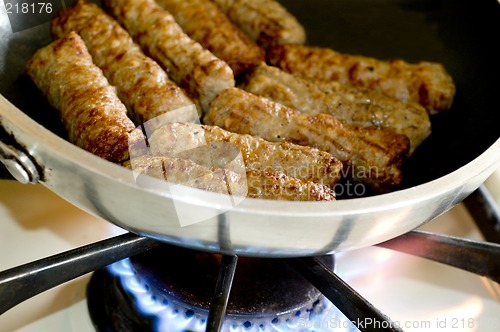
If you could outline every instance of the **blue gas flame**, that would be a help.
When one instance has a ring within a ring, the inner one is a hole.
[[[154,318],[155,324],[153,330],[159,332],[205,332],[207,323],[207,315],[202,312],[198,313],[191,309],[178,305],[172,301],[153,292],[137,277],[129,259],[124,259],[109,266],[109,271],[120,281],[123,288],[134,298],[136,307],[140,313]],[[277,317],[271,320],[259,318],[246,319],[235,318],[225,319],[222,326],[221,332],[330,332],[334,331],[345,332],[354,332],[359,330],[332,304],[327,299],[323,299],[310,308],[297,311]]]

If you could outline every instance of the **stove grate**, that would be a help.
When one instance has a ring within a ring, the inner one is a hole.
[[[149,250],[159,245],[157,241],[129,233],[82,247],[8,270],[0,272],[0,314],[29,298],[62,283],[120,260]],[[500,243],[500,219],[498,211],[485,188],[482,187],[464,201],[469,210],[488,242],[474,241],[444,235],[415,231],[410,232],[398,238],[384,242],[380,246],[408,253],[457,267],[489,278],[500,283],[500,245],[494,242]],[[370,321],[378,323],[368,326],[357,324],[361,331],[401,331],[392,322],[352,289],[314,257],[284,259],[307,279],[338,307],[353,323]],[[215,332],[219,330],[224,317],[237,260],[237,256],[224,256],[210,314],[206,332]],[[339,303],[338,298],[344,298]],[[408,245],[412,242],[417,245]]]

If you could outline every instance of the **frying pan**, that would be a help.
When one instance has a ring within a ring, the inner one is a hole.
[[[498,112],[499,70],[497,63],[500,55],[495,45],[500,35],[500,5],[494,0],[475,1],[419,0],[406,1],[390,0],[314,0],[302,1],[282,0],[283,5],[305,26],[308,36],[308,44],[331,47],[341,52],[367,55],[383,59],[401,58],[413,63],[422,60],[442,62],[455,80],[457,93],[452,109],[432,117],[432,135],[421,145],[407,162],[404,169],[405,183],[401,189],[391,193],[367,197],[354,197],[333,202],[293,202],[246,199],[236,202],[223,195],[187,188],[174,190],[166,183],[151,178],[138,183],[132,171],[101,159],[69,143],[55,111],[51,109],[24,73],[24,65],[34,51],[50,42],[48,23],[13,33],[3,3],[0,7],[0,113],[1,159],[21,182],[40,183],[78,207],[134,233],[192,249],[245,256],[286,257],[317,255],[369,246],[401,235],[435,218],[460,202],[480,185],[500,165],[500,148]]]

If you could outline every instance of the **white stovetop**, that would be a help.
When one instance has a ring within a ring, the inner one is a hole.
[[[373,247],[358,250],[340,255],[337,260],[337,273],[355,289],[394,321],[400,323],[408,331],[500,331],[500,286],[484,278],[446,266],[381,248]],[[38,259],[122,233],[121,229],[81,211],[40,185],[22,185],[14,181],[0,180],[0,271]],[[16,331],[31,332],[49,331],[53,332],[94,331],[86,310],[85,288],[90,274],[57,287],[24,302],[0,316],[0,332]],[[478,239],[479,234],[463,205],[459,205],[424,227],[428,230]],[[500,203],[500,169],[486,182],[496,200]],[[406,328],[407,323],[415,328]]]

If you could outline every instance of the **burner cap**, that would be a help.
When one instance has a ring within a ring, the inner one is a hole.
[[[226,312],[227,316],[249,316],[262,318],[273,317],[310,307],[321,297],[321,293],[286,263],[279,259],[274,259],[239,257]],[[154,293],[180,305],[191,307],[208,312],[215,288],[220,266],[221,255],[200,252],[173,246],[165,245],[130,259],[138,278]],[[333,256],[325,256],[321,259],[327,264],[333,266]]]

